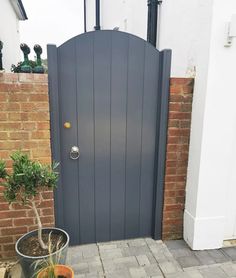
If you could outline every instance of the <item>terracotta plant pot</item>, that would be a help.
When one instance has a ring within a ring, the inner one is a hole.
[[[67,278],[74,278],[74,274],[73,270],[69,267],[64,265],[55,265],[54,272],[56,276],[61,276]],[[47,274],[48,268],[44,269],[37,275],[37,278],[44,278],[48,277]]]

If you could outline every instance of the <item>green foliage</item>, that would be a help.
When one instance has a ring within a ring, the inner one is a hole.
[[[0,176],[3,180],[2,184],[5,188],[4,195],[6,200],[10,203],[17,201],[21,202],[23,204],[27,204],[38,194],[40,189],[48,188],[49,189],[55,189],[58,178],[58,174],[55,170],[58,164],[54,164],[52,168],[48,165],[44,165],[37,161],[33,161],[29,159],[28,155],[24,154],[20,152],[16,152],[10,156],[13,162],[13,168],[11,173],[7,173],[4,162],[0,160]]]
[[[2,179],[6,178],[7,175],[6,166],[5,162],[0,160],[0,178]]]
[[[12,64],[11,68],[11,72],[18,73],[22,72],[21,71],[21,66],[22,66],[24,62],[20,62],[16,65]],[[29,64],[33,70],[37,65],[37,63],[35,61],[31,60],[29,60]]]

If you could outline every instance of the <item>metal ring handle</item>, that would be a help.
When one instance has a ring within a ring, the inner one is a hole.
[[[71,149],[70,154],[70,158],[73,160],[75,160],[79,158],[80,154],[79,147],[75,146],[74,145]]]

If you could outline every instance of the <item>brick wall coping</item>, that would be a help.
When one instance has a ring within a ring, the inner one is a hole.
[[[24,73],[7,73],[1,72],[0,75],[0,83],[3,82],[10,82],[31,83],[47,83],[48,81],[48,74],[42,74]]]

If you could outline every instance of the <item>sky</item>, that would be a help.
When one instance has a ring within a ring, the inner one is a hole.
[[[46,44],[55,44],[58,46],[74,36],[79,34],[83,32],[83,0],[42,0],[38,1],[32,0],[22,0],[28,17],[28,20],[20,22],[20,33],[21,43],[25,43],[31,48],[30,59],[33,59],[34,55],[33,47],[35,44],[39,44],[43,47],[43,52],[42,57],[46,59]]]

